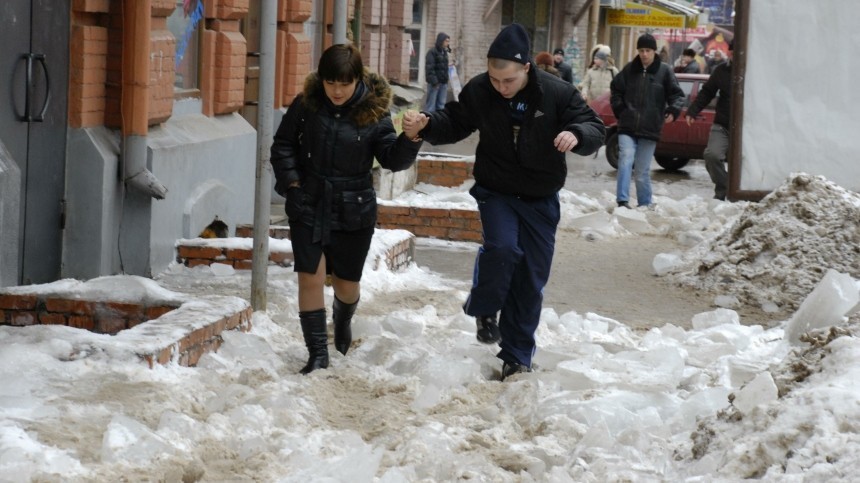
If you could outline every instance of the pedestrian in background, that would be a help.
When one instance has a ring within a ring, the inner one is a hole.
[[[729,44],[729,54],[725,62],[716,66],[709,78],[700,89],[695,100],[688,109],[685,118],[688,125],[692,124],[702,109],[710,103],[714,97],[718,96],[715,115],[704,156],[706,167],[711,179],[715,185],[714,199],[725,200],[727,195],[728,173],[725,164],[730,146],[730,114],[732,83],[732,67],[731,56],[733,52],[733,40]]]
[[[476,131],[480,132],[473,173],[475,182],[469,193],[477,200],[483,231],[483,244],[478,253],[473,274],[473,285],[464,307],[465,313],[476,318],[477,338],[482,343],[500,343],[499,357],[502,361],[502,380],[516,373],[531,371],[536,346],[535,335],[540,319],[543,289],[549,277],[560,213],[558,191],[564,186],[567,174],[566,153],[570,151],[583,156],[594,153],[603,144],[605,129],[599,117],[585,102],[574,86],[533,66],[530,56],[530,40],[524,27],[515,23],[504,28],[488,48],[488,71],[474,77],[464,86],[458,102],[451,102],[439,111],[404,117],[404,132],[411,136],[422,136],[432,144],[456,143]]]
[[[424,110],[430,112],[443,108],[447,99],[447,93],[449,74],[449,67],[448,54],[450,50],[450,36],[443,32],[438,33],[434,47],[428,50],[425,61],[425,76],[427,87],[427,95]]]
[[[537,68],[545,71],[558,77],[561,77],[561,73],[555,68],[553,56],[548,52],[544,51],[539,53],[535,57],[535,64]]]
[[[554,66],[561,74],[561,78],[569,83],[573,83],[572,69],[569,65],[564,62],[564,50],[560,48],[556,48],[553,53],[554,61]]]
[[[583,96],[587,102],[591,102],[609,91],[612,79],[618,74],[618,70],[613,64],[611,57],[611,50],[609,46],[599,44],[592,50],[592,62],[584,77],[580,87]]]
[[[376,224],[377,206],[371,171],[375,157],[383,167],[396,171],[406,169],[414,163],[420,144],[395,133],[389,110],[392,98],[391,88],[383,77],[364,69],[360,51],[352,45],[337,44],[326,49],[320,59],[317,71],[306,78],[303,93],[296,97],[280,123],[271,150],[271,160],[276,180],[275,190],[285,198],[294,256],[294,271],[298,273],[298,306],[303,337],[309,352],[309,359],[300,372],[306,374],[314,370],[328,367],[327,320],[323,290],[327,274],[331,275],[334,298],[332,306],[335,348],[345,356],[352,342],[351,321],[360,297],[360,280]]]
[[[631,179],[634,172],[638,207],[652,205],[652,195],[650,175],[650,165],[665,120],[674,121],[680,113],[685,96],[668,64],[664,64],[656,54],[656,39],[646,32],[637,39],[637,57],[627,64],[611,83],[611,107],[618,121],[619,158],[618,162],[616,198],[618,207],[629,208],[629,190]]]
[[[677,72],[686,73],[692,73],[696,74],[701,73],[701,68],[700,64],[696,61],[696,52],[691,48],[686,48],[682,53],[681,67]]]

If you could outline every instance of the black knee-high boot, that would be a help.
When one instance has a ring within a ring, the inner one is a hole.
[[[336,349],[345,356],[352,342],[351,321],[357,306],[358,302],[347,304],[341,301],[335,296],[332,308],[333,313],[334,335],[334,344]]]
[[[300,370],[301,374],[307,374],[314,370],[322,368],[327,368],[329,364],[329,357],[327,345],[327,332],[326,328],[327,320],[326,310],[324,308],[312,311],[299,312],[300,319],[304,340],[309,352],[309,358],[306,365]]]

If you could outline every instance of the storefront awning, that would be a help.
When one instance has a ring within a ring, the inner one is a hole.
[[[650,0],[650,2],[644,2],[648,3],[652,2],[674,13],[684,15],[688,17],[696,17],[699,15],[700,11],[694,7],[670,0]]]

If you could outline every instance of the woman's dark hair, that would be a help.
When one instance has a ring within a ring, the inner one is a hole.
[[[325,81],[348,82],[362,78],[364,74],[363,64],[360,51],[353,44],[337,44],[330,47],[324,51],[320,59],[318,69],[318,74],[321,79]]]

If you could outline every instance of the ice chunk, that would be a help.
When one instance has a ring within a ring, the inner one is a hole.
[[[452,360],[446,356],[432,357],[418,372],[418,376],[422,383],[429,385],[435,385],[441,388],[449,388],[457,386],[462,386],[467,383],[481,380],[480,366],[474,359],[460,359]]]
[[[664,276],[682,263],[681,257],[674,253],[660,253],[655,256],[652,262],[652,267],[656,276]]]
[[[756,407],[776,400],[778,396],[778,390],[770,372],[764,371],[758,375],[749,383],[736,393],[734,401],[731,403],[743,414],[748,414]]]
[[[801,335],[811,330],[839,324],[845,316],[850,314],[860,306],[860,293],[858,293],[857,284],[851,276],[830,269],[814,289],[806,298],[787,324],[786,329],[786,339],[793,344],[798,344]]]
[[[107,463],[129,462],[140,464],[151,461],[165,454],[173,454],[173,449],[169,442],[139,422],[123,415],[115,415],[109,424],[103,436],[101,455],[102,460]]]
[[[728,405],[728,397],[730,390],[724,387],[712,387],[693,394],[685,401],[681,403],[675,422],[680,426],[675,429],[675,433],[690,431],[695,429],[697,418],[707,416],[715,413]]]
[[[763,312],[768,313],[774,313],[779,312],[779,306],[775,303],[770,301],[766,301],[761,304],[761,308]]]
[[[611,217],[604,211],[597,211],[594,212],[570,218],[566,223],[566,227],[582,230],[592,230],[601,233],[611,233],[613,230]]]
[[[391,314],[384,319],[381,324],[383,329],[400,337],[416,338],[421,336],[425,327],[422,322],[410,317],[405,317],[395,314]]]
[[[213,275],[217,277],[224,277],[231,276],[235,274],[235,270],[233,266],[222,263],[212,263],[210,266]]]
[[[722,325],[740,325],[739,316],[736,311],[724,308],[720,308],[715,310],[694,315],[692,321],[692,325],[694,329],[701,330]]]
[[[614,210],[614,215],[617,219],[620,225],[631,232],[637,234],[643,234],[652,233],[654,230],[652,226],[647,220],[645,213],[636,210],[624,209],[623,208]]]
[[[719,307],[726,308],[732,308],[739,307],[740,303],[737,297],[733,295],[720,295],[715,297],[714,304]]]

